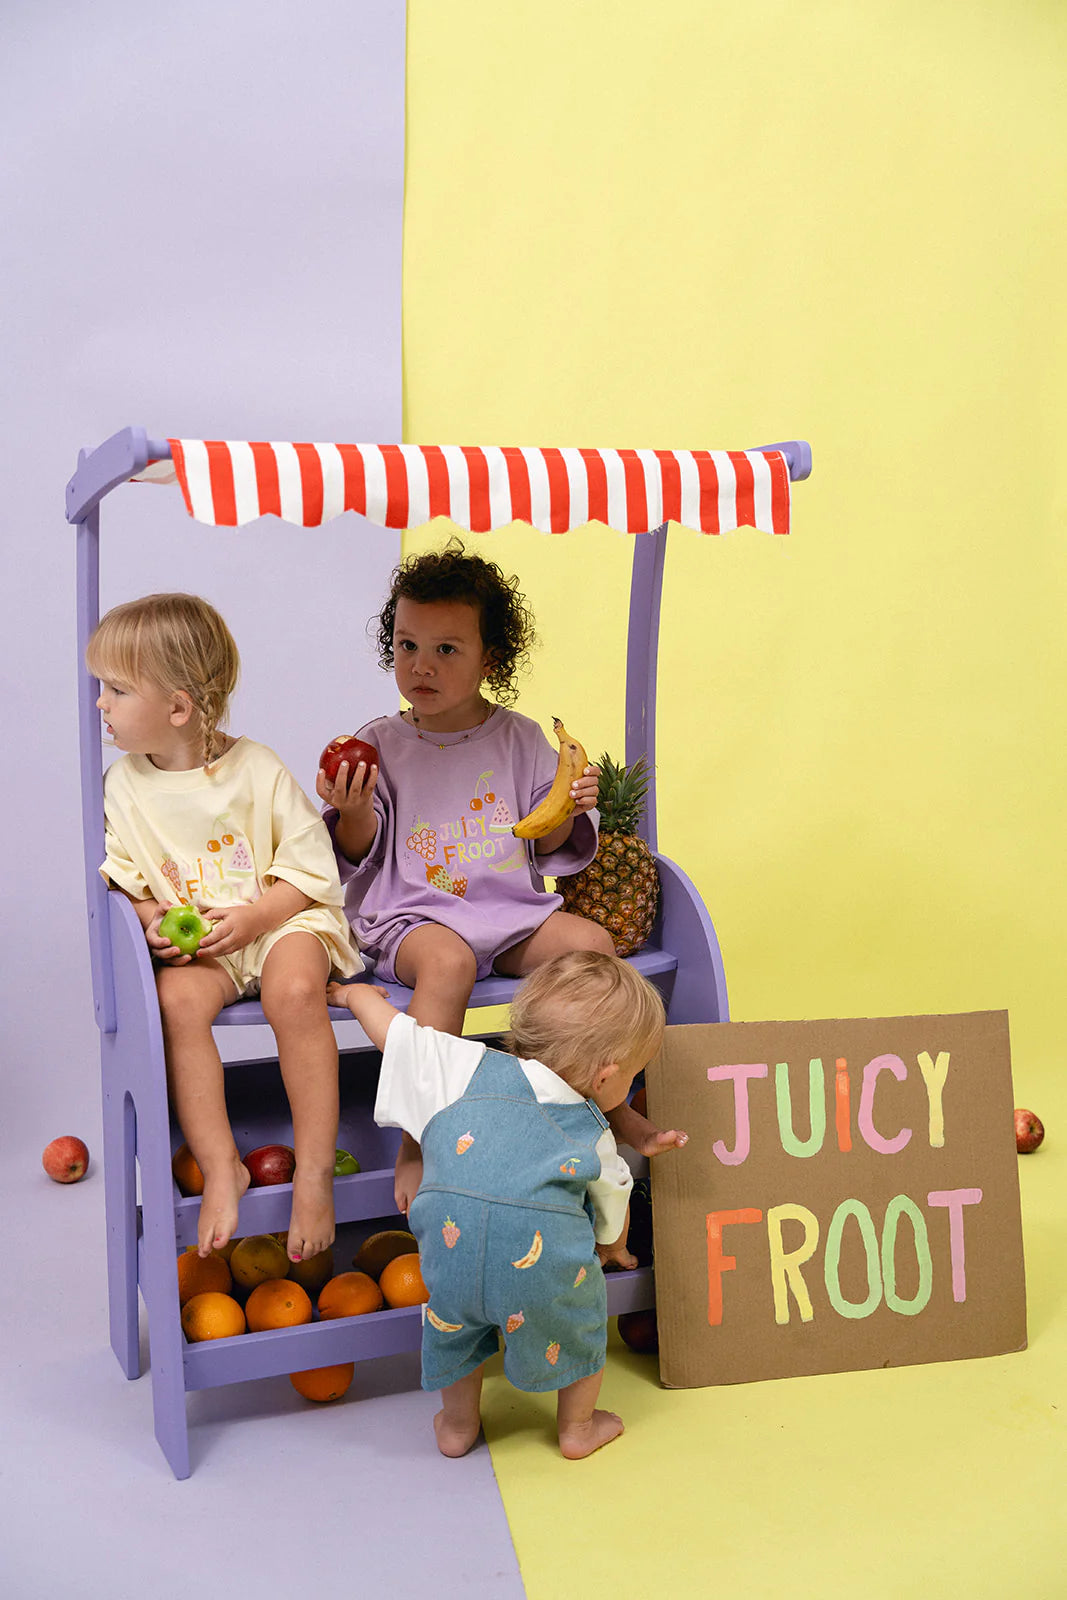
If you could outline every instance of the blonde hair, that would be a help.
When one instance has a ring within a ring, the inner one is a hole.
[[[511,1006],[511,1030],[504,1043],[512,1054],[541,1061],[583,1094],[587,1093],[599,1068],[614,1061],[626,1065],[643,1064],[657,1051],[665,1026],[664,1002],[656,989],[633,968],[614,955],[589,950],[564,953],[536,968],[516,992]]]
[[[237,684],[240,663],[237,648],[228,627],[214,607],[200,597],[182,593],[158,593],[127,602],[109,610],[94,631],[86,651],[87,668],[96,678],[133,687],[148,682],[169,695],[183,690],[191,700],[205,768],[221,753],[222,741],[218,731],[228,712],[230,699]]]

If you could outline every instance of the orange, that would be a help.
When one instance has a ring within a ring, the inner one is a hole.
[[[221,1256],[213,1254],[203,1260],[195,1251],[185,1252],[177,1258],[177,1270],[180,1305],[184,1307],[189,1300],[204,1292],[220,1292],[227,1295],[232,1285],[231,1274],[227,1263]]]
[[[181,1324],[187,1340],[194,1342],[229,1337],[243,1334],[246,1328],[244,1313],[236,1301],[229,1295],[214,1291],[208,1291],[195,1296],[186,1303],[181,1313]]]
[[[243,1288],[251,1289],[268,1280],[286,1278],[289,1262],[285,1250],[272,1235],[248,1236],[241,1240],[231,1255],[230,1266],[234,1281]]]
[[[334,1274],[334,1259],[332,1250],[328,1248],[318,1254],[306,1259],[289,1263],[288,1278],[298,1284],[313,1298],[317,1295],[324,1285]]]
[[[403,1230],[385,1230],[370,1236],[361,1246],[352,1263],[353,1267],[378,1281],[385,1266],[397,1256],[417,1250],[417,1243],[413,1234]]]
[[[383,1269],[379,1285],[386,1303],[392,1309],[427,1303],[431,1297],[422,1277],[418,1252],[396,1257]]]
[[[382,1291],[366,1273],[351,1271],[336,1276],[327,1282],[319,1295],[318,1308],[320,1319],[327,1320],[375,1312],[381,1308],[383,1302]]]
[[[204,1189],[204,1180],[203,1175],[188,1145],[183,1143],[172,1157],[172,1172],[180,1190],[184,1196],[202,1195]]]
[[[298,1284],[285,1279],[276,1279],[262,1283],[252,1291],[246,1303],[245,1314],[249,1332],[256,1332],[308,1323],[312,1320],[312,1304],[305,1290]]]
[[[340,1398],[345,1394],[353,1379],[355,1363],[349,1362],[290,1374],[290,1380],[297,1392],[305,1398],[325,1403]]]

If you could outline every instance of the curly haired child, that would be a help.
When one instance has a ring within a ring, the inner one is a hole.
[[[420,1023],[459,1035],[474,981],[495,972],[521,978],[560,954],[578,949],[613,954],[611,936],[595,922],[562,910],[562,897],[546,888],[543,878],[575,873],[592,861],[597,848],[597,770],[590,766],[571,788],[575,811],[557,829],[531,843],[514,838],[511,826],[537,804],[554,782],[558,755],[537,723],[511,709],[518,675],[535,637],[532,618],[515,579],[453,539],[443,549],[411,557],[398,566],[378,622],[379,659],[410,708],[365,724],[358,735],[379,750],[381,769],[342,766],[332,784],[321,770],[316,783],[335,842],[348,917],[377,974],[413,989],[410,1014]],[[405,1131],[396,1170],[396,1206],[406,1214],[418,1187],[421,1161],[414,1139]],[[684,1141],[684,1135],[659,1134],[626,1107],[626,1140],[650,1155]]]

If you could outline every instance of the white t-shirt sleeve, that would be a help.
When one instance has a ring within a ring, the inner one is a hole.
[[[598,1244],[610,1244],[617,1240],[623,1231],[633,1180],[629,1168],[618,1151],[613,1134],[608,1129],[599,1139],[596,1148],[601,1164],[601,1175],[589,1184],[587,1191],[594,1210],[595,1239]]]
[[[480,1062],[486,1048],[479,1040],[463,1039],[420,1025],[402,1012],[391,1021],[387,1034],[373,1118],[379,1126],[400,1127],[418,1141],[431,1116],[463,1095]]]

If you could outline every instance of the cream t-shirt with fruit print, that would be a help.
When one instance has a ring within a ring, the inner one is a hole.
[[[162,771],[143,755],[126,754],[112,765],[105,776],[105,855],[100,874],[136,899],[152,898],[164,905],[184,903],[206,910],[253,902],[279,878],[294,885],[321,910],[321,932],[335,970],[346,977],[362,968],[342,907],[343,899],[332,843],[323,820],[277,755],[266,746],[240,736],[209,770]]]

